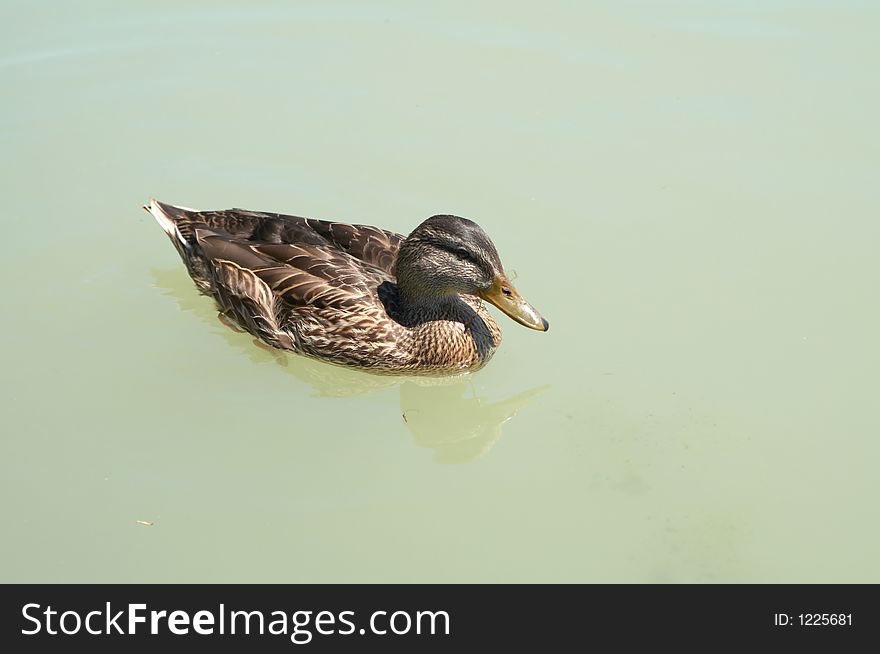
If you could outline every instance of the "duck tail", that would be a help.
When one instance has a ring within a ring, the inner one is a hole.
[[[178,228],[176,220],[187,210],[160,202],[153,198],[143,208],[153,216],[175,245],[179,250],[183,248],[185,252],[191,250],[191,245]]]

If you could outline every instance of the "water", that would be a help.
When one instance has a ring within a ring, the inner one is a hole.
[[[880,7],[864,2],[748,2],[446,3],[430,8],[403,2],[278,2],[247,8],[161,1],[42,4],[5,1],[0,9],[0,163],[3,182],[3,309],[0,581],[488,581],[687,582],[880,581],[878,498],[878,228]],[[473,217],[491,234],[518,287],[553,326],[545,335],[501,317],[505,341],[486,370],[442,385],[384,380],[293,357],[276,357],[218,323],[210,301],[197,295],[166,236],[139,206],[150,197],[201,208],[244,207],[373,224],[405,233],[433,212]]]

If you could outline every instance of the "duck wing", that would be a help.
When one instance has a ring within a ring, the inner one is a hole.
[[[207,261],[209,269],[217,268],[220,262],[230,263],[243,272],[228,279],[224,275],[229,271],[222,267],[220,276],[212,272],[214,296],[226,294],[251,296],[268,307],[267,294],[273,297],[272,309],[276,314],[284,309],[307,306],[317,310],[326,309],[348,309],[366,304],[378,305],[377,288],[391,277],[388,273],[345,252],[325,245],[269,243],[230,238],[226,232],[205,227],[196,227],[193,234],[196,248]],[[248,274],[246,283],[242,282],[244,272]]]
[[[399,247],[404,237],[399,234],[368,225],[350,224],[275,213],[236,209],[216,211],[201,211],[175,206],[153,200],[147,208],[162,224],[162,217],[167,218],[176,229],[179,240],[183,242],[192,242],[196,227],[206,227],[225,233],[235,242],[247,241],[263,245],[293,245],[303,248],[313,247],[329,253],[345,254],[391,275]]]

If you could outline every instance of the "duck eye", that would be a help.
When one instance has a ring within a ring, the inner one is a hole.
[[[454,254],[459,257],[466,260],[470,258],[470,254],[468,250],[460,247],[453,248]]]

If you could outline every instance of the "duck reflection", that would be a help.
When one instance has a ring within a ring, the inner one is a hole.
[[[461,463],[476,459],[488,452],[501,437],[502,425],[509,420],[534,397],[550,387],[544,386],[524,391],[504,400],[493,402],[478,396],[470,375],[447,378],[402,377],[373,375],[287,353],[264,346],[247,334],[234,331],[220,322],[212,300],[198,295],[183,268],[173,268],[168,270],[152,269],[151,273],[155,286],[165,294],[173,297],[182,311],[192,312],[207,323],[231,345],[242,352],[257,364],[276,363],[285,371],[308,385],[315,397],[348,397],[367,394],[395,387],[399,387],[401,420],[419,446],[434,450],[434,459],[440,463]]]
[[[421,387],[412,381],[400,385],[400,397],[402,416],[414,439],[419,446],[434,449],[436,461],[442,463],[457,463],[473,460],[487,453],[500,438],[502,425],[514,416],[531,398],[547,389],[547,386],[528,390],[502,401],[490,402],[478,396],[465,397],[469,390],[473,393],[471,384],[461,382],[447,386],[429,388]]]

